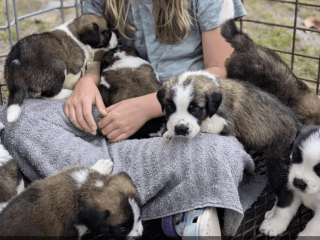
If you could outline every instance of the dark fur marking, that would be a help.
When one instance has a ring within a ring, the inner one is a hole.
[[[292,204],[294,196],[292,191],[290,190],[285,186],[284,186],[280,194],[278,194],[278,197],[277,206],[281,208],[285,208],[290,206]]]

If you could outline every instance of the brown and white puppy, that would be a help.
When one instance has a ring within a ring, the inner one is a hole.
[[[120,239],[126,239],[129,237],[133,239],[139,238],[142,234],[143,229],[141,221],[140,199],[136,188],[133,184],[129,176],[125,173],[121,173],[114,175],[108,175],[111,173],[113,164],[110,160],[100,160],[90,168],[84,167],[76,167],[68,169],[47,177],[41,180],[37,180],[30,184],[26,190],[12,199],[0,215],[0,236],[56,236],[77,237],[83,235],[88,229],[93,233]]]
[[[308,87],[308,85],[301,80],[297,78],[284,61],[274,51],[258,45],[253,42],[248,35],[238,30],[238,29],[233,20],[229,20],[220,27],[222,36],[231,44],[234,49],[234,51],[230,57],[226,62],[227,77],[243,81],[247,81],[279,98],[282,103],[294,109],[299,119],[302,123],[307,125],[311,124],[320,125],[320,100],[313,90]]]
[[[11,50],[6,60],[4,72],[4,76],[8,87],[9,94],[7,114],[7,118],[8,122],[13,122],[17,120],[21,112],[21,106],[24,99],[28,97],[39,97],[39,96],[57,99],[61,99],[67,97],[71,92],[67,90],[60,91],[64,88],[67,89],[72,89],[78,80],[84,73],[88,63],[92,60],[94,53],[100,50],[108,50],[117,46],[117,38],[115,33],[111,31],[111,26],[104,18],[93,14],[85,14],[56,28],[52,31],[28,36],[22,39],[15,44]]]
[[[25,183],[22,175],[18,166],[14,160],[3,146],[4,145],[0,144],[0,213],[1,213],[3,209],[7,206],[8,202],[15,196],[21,193],[25,188]]]
[[[152,93],[157,92],[162,86],[159,80],[156,72],[150,63],[141,58],[135,49],[125,46],[119,46],[107,52],[104,56],[101,62],[101,79],[99,89],[105,106],[107,107],[127,99],[138,97]],[[165,120],[163,116],[149,121],[137,132],[129,138],[149,138],[159,132],[160,136],[165,126]]]
[[[169,138],[176,136],[181,136],[192,138],[201,131],[202,132],[231,136],[235,136],[246,148],[265,152],[267,171],[272,186],[278,192],[282,190],[290,161],[291,147],[301,124],[292,110],[284,105],[275,97],[265,92],[250,84],[229,79],[223,79],[216,76],[205,71],[198,71],[196,72],[186,72],[173,77],[168,81],[163,83],[163,87],[158,91],[157,96],[167,119],[167,127],[168,131],[163,136]]]

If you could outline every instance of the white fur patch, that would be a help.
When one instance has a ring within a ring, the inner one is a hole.
[[[73,90],[75,85],[76,85],[77,81],[80,79],[81,73],[80,71],[78,74],[72,74],[70,73],[66,75],[65,80],[63,86],[63,88],[71,90]]]
[[[17,120],[21,113],[21,107],[17,104],[12,104],[14,105],[10,105],[7,109],[7,121],[10,122],[15,122]]]
[[[108,88],[109,89],[110,88],[110,84],[106,81],[104,76],[101,76],[100,83],[100,85],[102,85]]]
[[[5,164],[12,159],[12,157],[9,153],[4,147],[1,143],[0,146],[0,167],[1,167]]]
[[[277,206],[273,207],[272,211],[271,213],[267,212],[265,218],[260,227],[260,231],[264,234],[268,236],[276,236],[284,232],[287,228],[290,222],[296,213],[298,209],[301,204],[301,199],[296,195],[294,195],[293,203],[289,206],[284,208],[281,208]]]
[[[134,216],[134,222],[133,227],[128,236],[133,237],[138,236],[142,236],[143,228],[141,218],[140,209],[135,199],[129,198],[129,203],[131,206]]]
[[[14,59],[11,63],[18,65],[20,65],[20,61],[18,59]]]
[[[99,188],[103,188],[104,186],[104,184],[102,180],[96,180],[95,185],[95,186]]]
[[[310,135],[306,140],[302,142],[299,150],[301,151],[303,160],[302,163],[296,164],[292,164],[292,165],[289,171],[289,188],[297,191],[293,184],[295,178],[304,180],[303,181],[307,184],[307,188],[305,190],[303,194],[313,194],[320,193],[320,178],[314,171],[315,166],[320,163],[320,130]],[[309,203],[310,207],[314,204]]]
[[[220,15],[219,19],[219,23],[220,25],[226,21],[230,19],[233,19],[235,14],[234,7],[234,5],[233,0],[224,0],[222,9]]]
[[[86,226],[82,225],[73,225],[77,228],[79,235],[79,240],[81,236],[85,234],[85,233],[88,229]]]
[[[216,114],[214,114],[211,118],[207,118],[202,122],[200,131],[203,132],[216,134],[220,134],[221,132],[228,123],[225,119],[221,117]]]
[[[73,172],[69,175],[76,181],[77,185],[77,187],[81,187],[83,183],[85,183],[88,177],[89,173],[89,169],[85,168],[83,169],[81,169]]]
[[[113,162],[109,159],[101,159],[99,160],[90,168],[98,172],[103,175],[111,174],[113,167]]]
[[[0,203],[0,215],[1,213],[8,204],[7,202],[3,203]]]
[[[72,94],[73,90],[65,89],[61,89],[61,90],[58,94],[53,97],[44,97],[49,100],[54,100],[65,99],[67,98]]]
[[[123,50],[122,52],[118,52],[113,55],[120,58],[121,59],[117,61],[109,67],[103,70],[103,72],[107,71],[112,70],[116,71],[123,68],[138,68],[142,65],[144,64],[151,65],[148,62],[138,57],[130,56],[126,55],[126,54]]]
[[[21,178],[19,185],[18,184],[16,191],[17,189],[17,195],[18,195],[25,190],[24,180],[22,179]]]

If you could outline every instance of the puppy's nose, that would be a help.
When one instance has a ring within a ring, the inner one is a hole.
[[[188,134],[189,129],[190,128],[185,125],[181,124],[180,125],[176,125],[174,130],[176,135],[180,135],[185,136]]]
[[[296,178],[294,178],[293,185],[297,188],[303,191],[306,189],[307,185],[304,181],[304,180]]]

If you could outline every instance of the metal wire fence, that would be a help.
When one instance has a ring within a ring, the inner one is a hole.
[[[313,4],[311,0],[256,0],[259,1],[264,1],[275,2],[283,4],[287,4],[293,6],[292,11],[293,21],[292,25],[273,23],[267,21],[255,20],[250,19],[250,15],[240,21],[240,27],[245,30],[248,24],[251,23],[272,27],[278,27],[292,30],[291,50],[289,51],[281,49],[272,49],[279,53],[289,55],[291,58],[289,64],[293,71],[296,63],[296,57],[300,57],[317,61],[318,67],[316,77],[312,79],[299,76],[301,80],[311,83],[315,85],[315,93],[319,94],[320,70],[320,56],[314,56],[307,54],[303,54],[296,51],[296,47],[297,31],[311,32],[319,34],[320,30],[301,27],[297,25],[298,12],[300,7],[306,7],[320,10],[320,0],[318,4]],[[17,9],[18,5],[17,0],[5,0],[5,15],[7,24],[0,27],[0,32],[7,32],[10,45],[11,48],[14,43],[22,37],[20,32],[21,28],[20,23],[23,20],[28,19],[55,11],[59,11],[61,16],[61,22],[66,22],[65,9],[74,9],[75,17],[79,16],[83,11],[83,2],[86,0],[68,0],[74,2],[71,4],[65,4],[66,0],[58,0],[60,4],[57,6],[46,8],[19,16]],[[264,238],[258,231],[261,222],[266,211],[271,208],[274,203],[274,196],[265,192],[247,212],[235,239],[241,239],[250,237],[251,239]],[[301,208],[287,231],[281,236],[290,239],[300,231],[302,230],[306,223],[312,216],[312,212],[304,208]],[[263,160],[259,157],[256,161],[257,171],[260,174],[265,174]],[[3,76],[0,76],[0,101],[1,106],[3,103],[3,93],[5,93],[5,85],[3,80]],[[0,63],[3,62],[8,53],[8,52],[0,54]],[[245,7],[249,0],[242,0]],[[160,234],[158,239],[162,239],[165,237]],[[151,239],[156,239],[156,237]]]

